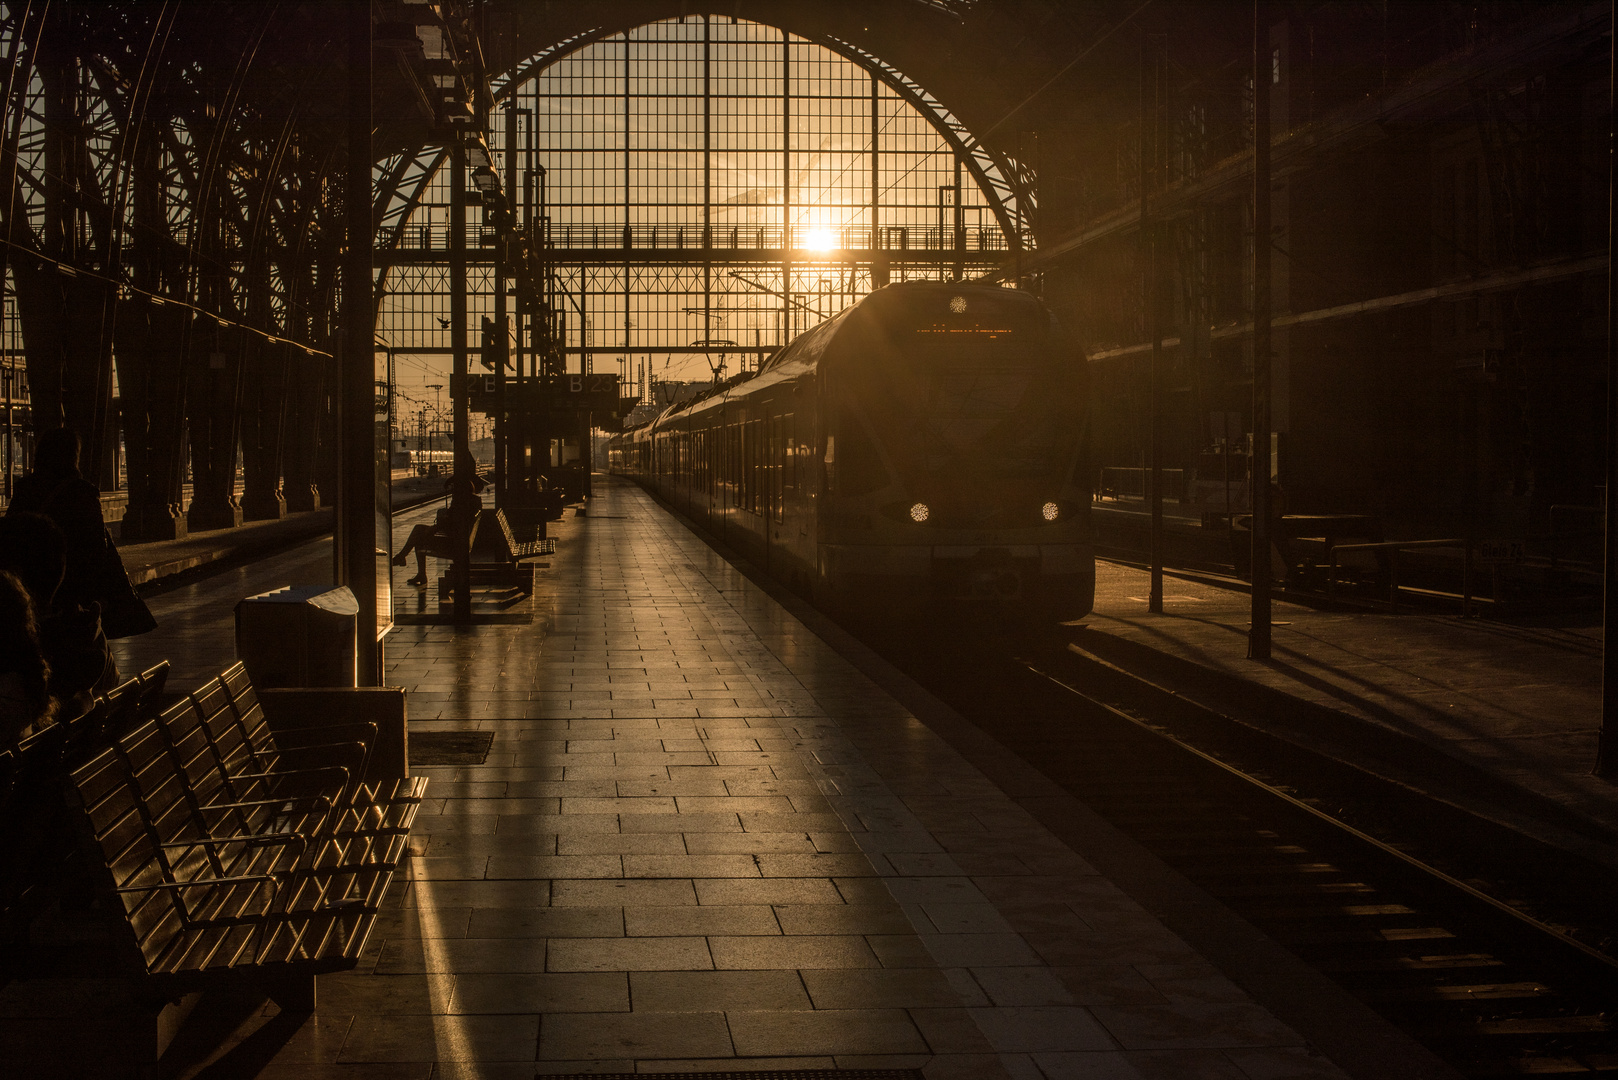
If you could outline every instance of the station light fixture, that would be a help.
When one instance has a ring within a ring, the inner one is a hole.
[[[487,163],[474,169],[471,174],[472,183],[476,189],[486,195],[496,193],[500,190],[500,184],[499,177]]]
[[[1051,522],[1057,520],[1060,512],[1059,506],[1054,502],[1046,502],[1041,509],[1042,516],[1046,522]]]
[[[492,169],[492,161],[487,143],[482,133],[473,133],[468,136],[465,146],[468,165],[474,169]]]
[[[910,507],[909,514],[912,520],[917,523],[924,523],[930,518],[930,509],[925,503],[917,502]]]

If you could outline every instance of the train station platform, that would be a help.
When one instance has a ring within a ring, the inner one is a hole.
[[[1245,582],[1206,574],[1169,571],[1165,576],[1163,614],[1148,613],[1149,573],[1138,566],[1101,562],[1094,613],[1073,627],[1073,645],[1217,709],[1233,708],[1283,738],[1361,765],[1518,827],[1553,844],[1618,867],[1618,787],[1592,775],[1601,715],[1601,625],[1593,618],[1518,623],[1405,610],[1393,613],[1276,599],[1272,616],[1272,659],[1263,662],[1246,659],[1251,599]]]
[[[357,971],[321,977],[319,1011],[309,1019],[278,1018],[272,1005],[228,1017],[225,1039],[177,1040],[168,1064],[181,1076],[499,1078],[561,1073],[904,1069],[932,1078],[1307,1078],[1448,1076],[1427,1052],[1113,829],[1075,799],[797,601],[749,578],[635,487],[599,476],[589,512],[552,525],[559,549],[538,577],[526,620],[472,626],[400,625],[387,639],[388,682],[407,688],[414,770],[432,781],[387,912]],[[231,598],[321,573],[321,545],[153,598],[163,629],[123,645],[129,667],[168,650],[180,690],[227,661]],[[1241,987],[1208,956],[1241,957]],[[1178,934],[1151,912],[1173,911]]]

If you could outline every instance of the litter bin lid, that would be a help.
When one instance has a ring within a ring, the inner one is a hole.
[[[245,598],[241,604],[307,604],[338,615],[357,616],[359,609],[356,597],[347,586],[298,586],[283,588]]]

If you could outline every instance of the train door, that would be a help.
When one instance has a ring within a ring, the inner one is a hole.
[[[785,507],[785,485],[788,449],[787,429],[791,419],[790,414],[779,414],[774,417],[773,458],[773,500],[774,520],[777,525],[784,521]]]

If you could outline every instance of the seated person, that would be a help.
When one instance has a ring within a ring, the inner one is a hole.
[[[24,584],[12,572],[0,571],[0,751],[14,746],[20,739],[48,723],[57,709],[49,690],[50,668],[44,654],[32,600]]]
[[[50,669],[49,688],[66,718],[81,715],[89,706],[92,696],[116,685],[119,672],[101,628],[99,606],[93,601],[87,606],[60,603],[58,596],[66,569],[65,546],[61,532],[51,520],[39,514],[19,512],[0,518],[0,569],[14,574],[28,592],[37,618],[44,657]]]
[[[414,550],[417,561],[417,573],[405,582],[410,585],[423,585],[427,584],[426,558],[430,556],[442,559],[452,559],[453,555],[450,532],[450,507],[442,507],[437,512],[431,526],[425,523],[414,526],[403,548],[392,558],[395,566],[407,566],[409,554]]]
[[[414,526],[403,548],[393,558],[394,565],[407,566],[408,555],[414,550],[417,558],[417,573],[405,584],[423,586],[427,583],[426,560],[428,556],[447,560],[455,558],[455,546],[452,540],[451,523],[458,513],[464,513],[468,522],[474,522],[482,506],[480,492],[488,485],[473,471],[464,476],[460,485],[456,488],[454,476],[449,482],[453,493],[450,505],[437,510],[433,525],[419,524]]]

